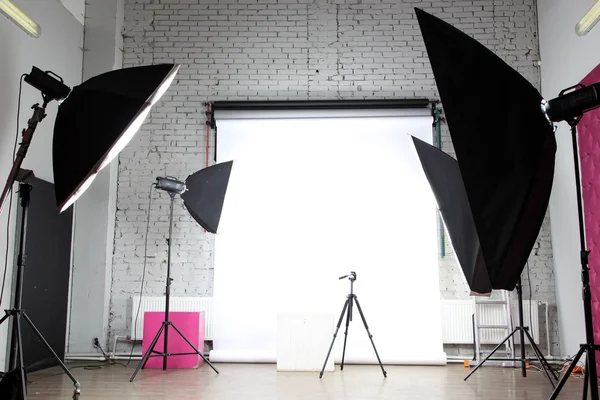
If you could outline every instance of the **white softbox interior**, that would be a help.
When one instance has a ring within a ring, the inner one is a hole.
[[[336,325],[350,287],[350,281],[337,278],[356,270],[357,276],[354,288],[383,363],[416,364],[443,364],[447,361],[443,351],[437,249],[437,219],[436,204],[413,147],[410,134],[431,144],[433,120],[429,108],[417,109],[322,110],[316,111],[214,110],[217,129],[217,162],[235,160],[215,244],[214,287],[214,348],[209,355],[212,362],[277,362],[277,318],[279,313],[329,313],[332,325]],[[345,361],[349,363],[376,363],[377,359],[356,307],[349,329]],[[345,324],[341,326],[332,355],[337,363],[341,360]]]

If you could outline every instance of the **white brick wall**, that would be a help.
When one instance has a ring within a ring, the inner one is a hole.
[[[205,166],[205,109],[202,102],[220,100],[350,99],[437,97],[437,91],[413,10],[416,5],[435,14],[475,37],[513,66],[539,88],[538,49],[535,0],[448,1],[348,0],[126,0],[123,66],[170,62],[181,63],[182,67],[176,81],[151,114],[149,121],[120,156],[119,183],[110,327],[111,335],[126,333],[129,325],[128,298],[139,290],[143,259],[144,236],[149,187],[157,176],[170,175],[181,178]],[[176,206],[173,260],[173,295],[212,295],[212,270],[213,238],[194,223],[178,199]],[[152,207],[145,293],[161,295],[164,291],[166,250],[165,239],[168,228],[168,196],[162,191]],[[533,298],[548,301],[555,307],[555,300],[549,222],[546,221],[530,261]],[[441,261],[441,293],[444,298],[469,297],[449,247],[446,257]],[[553,352],[557,353],[556,312],[554,307],[551,321]],[[453,152],[447,129],[443,126],[443,150]],[[490,109],[491,124],[497,118]],[[210,141],[211,161],[214,143]]]

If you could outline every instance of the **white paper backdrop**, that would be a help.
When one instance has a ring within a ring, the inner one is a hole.
[[[309,112],[222,111],[215,114],[218,132],[217,161],[235,160],[215,246],[214,297],[214,348],[210,355],[212,362],[276,362],[278,312],[332,312],[336,325],[350,288],[350,281],[337,278],[355,270],[358,276],[354,288],[383,363],[442,364],[447,361],[443,352],[437,255],[437,223],[435,202],[412,146],[409,134],[432,143],[432,120],[428,110],[354,110]],[[349,328],[346,356],[347,363],[377,363],[376,357],[357,309]],[[343,322],[333,352],[336,362],[341,360],[345,326]]]

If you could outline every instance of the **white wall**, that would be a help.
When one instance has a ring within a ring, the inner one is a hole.
[[[580,251],[577,212],[575,179],[573,165],[572,143],[568,125],[563,122],[556,133],[558,145],[554,186],[550,202],[551,225],[555,267],[556,290],[561,351],[563,355],[574,355],[585,340],[579,252]],[[594,2],[594,0],[538,0],[539,33],[541,60],[542,95],[547,99],[556,97],[562,89],[576,84],[600,62],[600,55],[598,51],[600,40],[600,26],[596,26],[587,36],[580,37],[575,34],[575,25]]]
[[[74,230],[72,284],[68,339],[67,356],[93,354],[99,353],[92,345],[92,339],[97,337],[105,350],[108,345],[108,332],[110,291],[116,203],[116,189],[118,160],[114,159],[112,163],[100,172],[89,189],[80,198],[76,204],[75,225]],[[121,67],[121,29],[124,9],[123,0],[88,0],[86,7],[85,42],[86,51],[84,55],[83,78],[85,80],[102,73]]]
[[[32,64],[44,70],[51,70],[62,77],[67,85],[72,86],[81,82],[83,29],[81,24],[57,2],[33,1],[19,1],[15,3],[41,25],[42,37],[35,39],[30,37],[3,15],[0,15],[0,103],[0,175],[3,187],[7,175],[12,165],[12,151],[16,129],[17,100],[20,76],[24,73],[30,73]],[[38,178],[53,182],[51,156],[52,132],[58,104],[55,102],[48,105],[47,116],[38,126],[23,167],[33,170]],[[24,127],[31,115],[31,105],[41,101],[40,92],[23,82],[23,88],[20,127]],[[9,208],[5,208],[0,216],[0,253],[4,254],[6,242],[6,223]],[[4,366],[6,343],[6,323],[0,328],[0,369]],[[14,226],[9,230],[9,265],[12,266]],[[9,306],[9,295],[5,294],[2,309]],[[13,206],[11,220],[15,221],[17,207]],[[11,271],[8,271],[6,287],[11,288],[10,280]]]

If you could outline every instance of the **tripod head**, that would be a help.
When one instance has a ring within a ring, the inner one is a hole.
[[[354,282],[356,279],[356,272],[352,271],[351,270],[350,274],[339,277],[340,280],[346,278],[347,278],[352,282]]]

